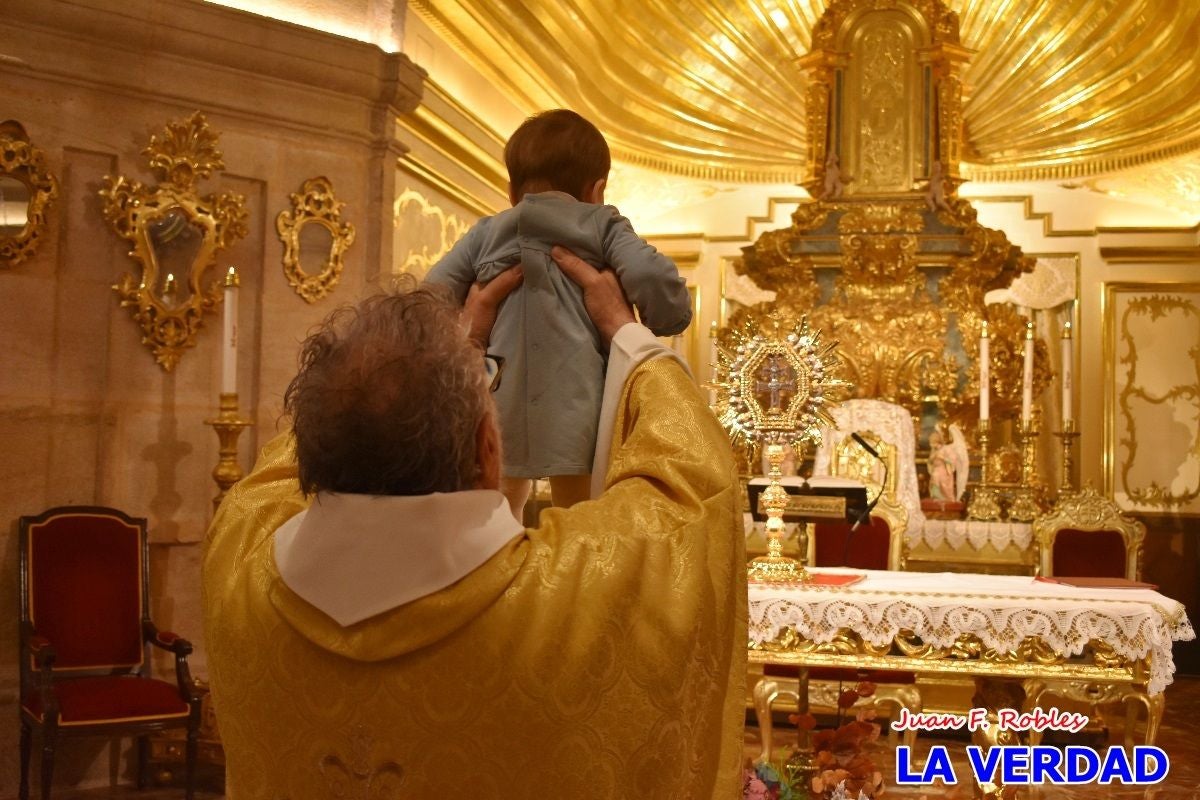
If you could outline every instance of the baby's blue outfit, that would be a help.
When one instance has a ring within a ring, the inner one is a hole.
[[[691,321],[691,305],[687,288],[674,263],[635,233],[629,221],[612,206],[584,203],[564,193],[552,191],[526,195],[515,207],[479,221],[429,272],[426,281],[451,286],[462,304],[472,283],[489,281],[516,264],[523,264],[524,282],[501,303],[487,352],[506,359],[496,397],[503,443],[503,472],[506,477],[523,478],[591,473],[605,373],[605,359],[598,334],[585,309],[580,288],[562,273],[548,253],[553,245],[561,245],[594,266],[611,266],[644,325],[660,337],[681,333]]]

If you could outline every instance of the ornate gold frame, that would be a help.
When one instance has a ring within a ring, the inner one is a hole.
[[[47,226],[46,213],[58,195],[57,181],[47,168],[43,151],[32,145],[23,126],[15,120],[8,120],[0,124],[0,177],[9,177],[22,183],[28,188],[30,195],[27,205],[27,221],[21,233],[15,236],[0,236],[0,265],[14,266],[32,255],[39,244]]]
[[[320,176],[303,181],[300,193],[290,194],[293,210],[280,212],[276,219],[276,229],[285,248],[283,259],[284,273],[289,283],[306,302],[312,304],[332,291],[338,282],[344,267],[344,253],[356,238],[353,224],[341,222],[341,210],[345,204],[334,197],[331,182],[326,177]],[[300,260],[301,243],[300,238],[303,226],[315,223],[329,230],[331,237],[330,251],[317,275],[309,275],[303,271]]]
[[[1129,486],[1129,473],[1138,453],[1139,441],[1136,416],[1130,405],[1130,399],[1138,399],[1160,408],[1175,399],[1194,395],[1196,386],[1182,375],[1170,389],[1148,392],[1137,381],[1139,355],[1136,343],[1127,330],[1130,316],[1146,315],[1154,320],[1173,310],[1200,317],[1200,310],[1192,303],[1177,296],[1200,291],[1200,282],[1114,282],[1105,284],[1102,299],[1105,374],[1103,467],[1105,492],[1113,496],[1124,495],[1131,510],[1141,514],[1175,514],[1194,515],[1200,484],[1180,490],[1158,485],[1154,480],[1148,486],[1134,487]],[[1120,295],[1146,294],[1151,296],[1131,300],[1118,319],[1118,303]],[[1125,419],[1125,430],[1119,438],[1117,427],[1118,417]],[[1117,384],[1120,371],[1126,384],[1118,395]],[[1189,342],[1174,345],[1190,353]],[[1121,447],[1125,449],[1123,461],[1119,459]],[[1200,354],[1196,363],[1200,368]]]
[[[205,313],[214,312],[222,301],[221,281],[208,278],[219,252],[247,233],[245,199],[231,192],[200,196],[195,189],[196,181],[225,166],[216,145],[218,136],[208,125],[203,113],[197,112],[185,120],[168,123],[161,136],[153,136],[142,154],[148,156],[151,169],[160,175],[162,182],[153,188],[122,176],[105,176],[101,194],[104,217],[119,237],[133,243],[128,255],[140,265],[138,274],[126,273],[114,288],[123,307],[128,307],[141,330],[142,340],[165,371],[171,371],[187,347],[193,347]],[[187,277],[187,296],[170,306],[156,293],[160,270],[149,227],[177,210],[202,231],[202,240]]]

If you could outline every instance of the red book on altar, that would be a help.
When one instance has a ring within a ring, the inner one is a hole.
[[[1086,588],[1112,588],[1157,590],[1158,585],[1149,583],[1114,577],[1090,577],[1086,576],[1068,577],[1047,577],[1039,576],[1033,579],[1037,582],[1049,583]]]

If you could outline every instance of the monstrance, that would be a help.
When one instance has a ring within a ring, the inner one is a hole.
[[[829,390],[849,384],[836,376],[841,362],[836,352],[838,342],[821,343],[821,332],[810,327],[805,316],[784,336],[780,320],[773,319],[773,335],[765,335],[753,321],[732,332],[731,350],[717,347],[716,413],[735,444],[744,443],[766,447],[769,484],[760,498],[767,515],[766,528],[768,554],[749,563],[750,577],[767,582],[806,581],[810,578],[802,564],[781,554],[788,495],[781,483],[785,444],[799,451],[804,443],[820,444],[822,424],[835,425],[829,413],[834,403]]]

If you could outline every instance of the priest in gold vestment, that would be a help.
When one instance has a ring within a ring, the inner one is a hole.
[[[613,391],[604,491],[593,501],[543,512],[539,528],[522,529],[499,492],[498,437],[480,353],[454,319],[457,311],[426,288],[365,303],[309,340],[287,401],[295,430],[268,443],[252,473],[230,491],[208,533],[204,563],[205,626],[213,700],[226,753],[228,794],[233,800],[342,797],[615,798],[730,798],[739,794],[745,670],[746,590],[737,483],[728,441],[687,372],[628,314],[614,279],[564,254],[559,265],[580,283],[602,339],[611,341],[609,380],[624,367],[629,374]],[[412,464],[372,467],[397,440],[406,446],[431,435],[435,441]],[[320,385],[320,371],[339,358],[338,381]],[[470,440],[449,448],[430,426]],[[445,383],[443,373],[474,369],[477,377]],[[410,394],[390,380],[431,381]],[[436,387],[448,385],[469,396],[465,404]],[[322,431],[307,426],[322,415],[333,421]],[[349,431],[350,442],[328,436],[332,428]],[[425,474],[451,476],[426,486]]]

